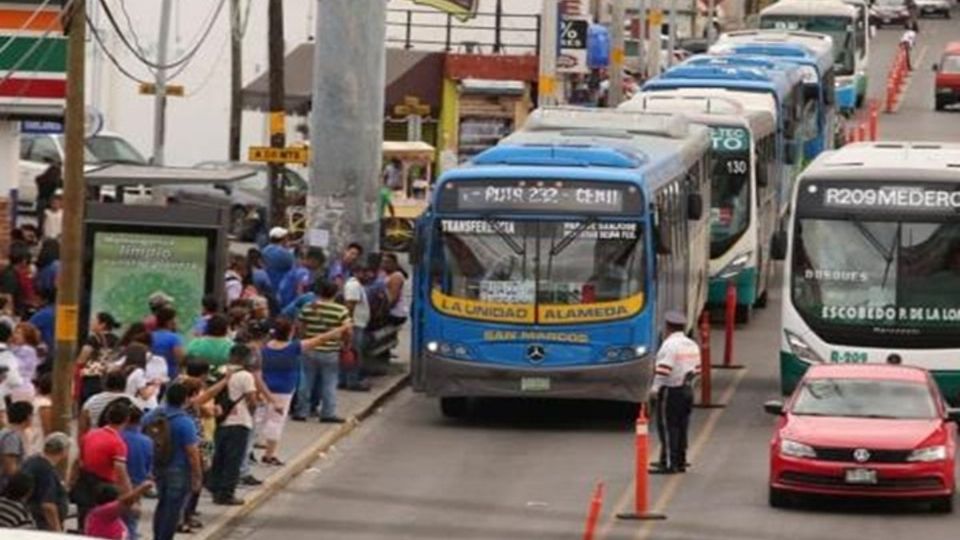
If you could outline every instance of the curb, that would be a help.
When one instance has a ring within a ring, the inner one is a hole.
[[[194,540],[219,540],[225,536],[230,527],[249,515],[263,504],[269,500],[314,463],[320,453],[324,452],[348,435],[375,412],[382,404],[407,386],[411,376],[408,372],[383,390],[372,402],[350,417],[339,427],[323,435],[314,443],[302,451],[278,472],[265,480],[263,487],[247,496],[244,505],[229,509],[211,523],[193,535]]]

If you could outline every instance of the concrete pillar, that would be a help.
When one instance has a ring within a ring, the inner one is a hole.
[[[354,240],[370,250],[379,249],[379,221],[377,202],[380,180],[385,92],[385,67],[386,1],[317,0],[311,129],[311,170],[308,203],[309,229],[307,233],[308,243],[335,252]]]

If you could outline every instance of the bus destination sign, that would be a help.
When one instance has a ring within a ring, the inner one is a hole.
[[[642,207],[640,191],[635,185],[609,182],[574,181],[505,180],[481,180],[449,181],[439,196],[438,203],[440,211],[487,212],[513,211],[517,212],[552,213],[617,214],[628,212],[639,212]]]
[[[798,209],[819,209],[826,212],[860,213],[865,212],[951,213],[960,212],[960,190],[955,190],[944,184],[932,183],[891,184],[855,181],[848,182],[811,180],[800,187],[798,195]]]

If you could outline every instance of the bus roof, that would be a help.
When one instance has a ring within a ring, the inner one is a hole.
[[[732,99],[722,97],[675,94],[671,92],[644,92],[636,95],[630,100],[620,105],[620,110],[635,110],[650,113],[682,113],[693,122],[709,126],[741,126],[748,127],[755,138],[765,136],[776,132],[776,119],[769,111],[745,110],[742,104]]]
[[[696,81],[711,81],[714,87],[733,88],[748,88],[753,87],[755,91],[762,90],[773,91],[781,102],[790,93],[791,89],[802,81],[802,74],[798,71],[770,71],[752,67],[728,65],[716,65],[704,66],[681,64],[666,71],[657,79],[652,80],[647,84],[658,85],[662,81],[681,80],[690,82],[689,86],[706,86]]]
[[[807,81],[807,71],[812,70],[810,66],[804,66],[785,58],[780,58],[750,54],[726,54],[722,55],[700,54],[687,59],[684,63],[686,65],[701,66],[748,67],[781,72],[790,80],[798,78]],[[813,73],[814,79],[817,73]]]
[[[938,180],[956,182],[960,181],[960,143],[918,142],[885,142],[866,142],[850,144],[837,150],[823,153],[804,171],[803,176],[821,179],[851,180],[856,179],[936,181]]]
[[[535,111],[524,128],[503,139],[498,145],[476,156],[469,166],[456,169],[443,174],[441,181],[474,177],[481,175],[485,178],[507,178],[521,175],[529,177],[536,172],[555,179],[559,171],[569,172],[573,177],[617,179],[623,180],[639,174],[648,188],[655,191],[664,182],[673,180],[702,158],[712,145],[708,129],[677,115],[652,115],[636,112],[590,109],[559,108]],[[658,125],[668,128],[659,133],[647,128]],[[608,172],[602,176],[597,175],[597,167]],[[616,168],[626,173],[616,174]],[[587,166],[596,167],[588,172]]]
[[[780,113],[777,107],[776,101],[772,95],[754,89],[726,88],[716,88],[715,85],[699,86],[655,85],[651,84],[643,86],[642,93],[646,94],[657,93],[665,93],[670,95],[685,96],[701,98],[722,98],[737,103],[745,110],[756,110],[770,113],[774,118],[778,118]]]
[[[771,30],[745,30],[723,33],[718,40],[709,50],[709,54],[752,54],[775,57],[796,61],[807,59],[817,66],[821,74],[828,72],[834,66],[833,39],[828,35],[810,32]]]
[[[857,18],[858,12],[856,8],[839,0],[781,0],[761,10],[760,14],[761,18],[768,15],[777,16],[811,16],[815,15]]]

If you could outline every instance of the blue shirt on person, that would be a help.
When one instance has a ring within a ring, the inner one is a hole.
[[[293,267],[295,263],[295,259],[291,250],[279,244],[271,243],[263,248],[262,253],[265,269],[272,287],[273,292],[279,290],[280,283],[283,278]]]
[[[189,470],[190,465],[186,447],[199,444],[199,436],[195,423],[182,408],[163,405],[147,413],[143,420],[143,425],[148,425],[158,415],[166,415],[170,430],[171,458],[167,468],[175,467]]]
[[[140,431],[140,426],[127,426],[122,430],[121,435],[127,447],[127,469],[131,482],[134,486],[139,485],[150,478],[153,461],[154,450],[153,441],[146,435]]]
[[[56,289],[56,282],[60,267],[60,260],[55,260],[45,266],[38,271],[35,280],[35,284],[38,291],[48,291]]]
[[[39,330],[42,340],[46,345],[49,351],[53,351],[54,346],[55,316],[55,307],[52,303],[44,306],[39,311],[35,312],[28,322],[33,325]]]
[[[281,312],[283,316],[289,319],[296,319],[299,315],[303,307],[313,302],[316,298],[316,294],[312,292],[308,292],[299,296],[294,300],[285,306]]]
[[[177,359],[174,353],[174,349],[183,346],[183,340],[180,335],[172,331],[164,329],[159,329],[152,332],[152,345],[151,352],[156,355],[162,356],[166,359],[168,368],[168,375],[171,380],[175,379],[179,370]]]
[[[262,373],[264,382],[270,391],[277,394],[293,394],[298,385],[301,368],[301,360],[302,348],[300,340],[292,340],[282,349],[275,349],[265,345],[261,350],[262,364]]]
[[[303,266],[298,264],[285,275],[280,284],[277,294],[280,306],[285,306],[294,301],[297,297],[301,286],[306,290],[310,285],[312,275],[309,269]]]

